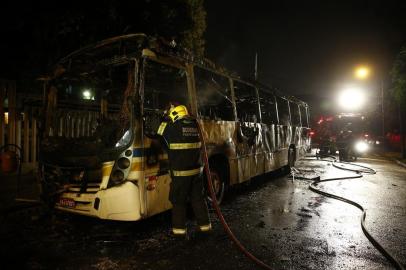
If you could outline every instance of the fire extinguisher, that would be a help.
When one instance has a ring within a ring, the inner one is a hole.
[[[14,144],[7,144],[5,145],[0,147],[0,157],[1,171],[4,173],[9,173],[17,171],[18,167],[19,169],[19,164],[21,167],[21,155],[20,156],[15,152],[17,151],[13,151],[9,148],[14,148],[20,152],[21,153],[21,148]]]

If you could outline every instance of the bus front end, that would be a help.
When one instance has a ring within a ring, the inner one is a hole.
[[[142,218],[143,199],[139,181],[143,176],[141,157],[138,152],[140,127],[135,116],[140,107],[136,100],[138,81],[138,62],[136,58],[127,56],[117,57],[115,42],[108,46],[109,50],[100,45],[65,58],[56,67],[53,74],[44,83],[45,96],[43,121],[40,136],[41,140],[39,152],[39,170],[43,200],[58,210],[105,219],[134,221]],[[118,46],[124,46],[121,42]]]

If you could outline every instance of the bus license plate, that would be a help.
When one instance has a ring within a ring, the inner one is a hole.
[[[75,201],[73,199],[67,198],[60,198],[59,203],[60,206],[70,208],[74,208],[75,206]]]

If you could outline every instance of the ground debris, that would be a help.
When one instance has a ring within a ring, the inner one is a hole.
[[[99,259],[99,263],[98,261],[97,263],[92,265],[92,268],[95,268],[99,270],[103,270],[118,269],[119,267],[119,265],[115,262],[110,259],[111,258],[105,257],[103,257]]]
[[[265,223],[265,222],[261,220],[261,221],[256,224],[255,226],[259,228],[264,228],[266,224]]]
[[[289,259],[291,258],[287,257],[284,256],[279,259],[281,262],[287,262],[291,260]]]
[[[29,261],[31,262],[28,262],[26,266],[27,266],[28,269],[44,269],[44,268],[39,262],[33,261]]]
[[[138,246],[139,244],[139,250],[140,252],[143,251],[150,249],[156,248],[160,246],[160,244],[158,240],[151,238],[150,239],[146,239],[138,241],[137,242]]]
[[[303,207],[299,209],[301,212],[312,213],[320,217],[320,213],[318,211],[310,209]]]
[[[312,218],[312,215],[300,213],[295,213],[299,216],[308,218]]]
[[[302,207],[300,210],[300,211],[305,212],[312,212],[312,210]]]

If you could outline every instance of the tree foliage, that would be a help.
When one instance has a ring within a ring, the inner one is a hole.
[[[34,1],[22,4],[17,1],[14,8],[10,10],[10,18],[4,18],[8,28],[2,33],[11,37],[4,46],[6,62],[9,61],[8,69],[1,72],[11,79],[34,78],[47,70],[49,66],[65,55],[81,47],[100,40],[114,36],[132,33],[144,33],[151,36],[162,37],[169,40],[173,40],[200,56],[204,53],[204,44],[203,34],[206,28],[206,14],[203,4],[203,0],[148,0],[126,1],[101,0],[97,1],[70,1],[62,3],[58,1],[48,2]]]
[[[396,58],[391,71],[393,86],[394,84],[393,91],[393,95],[395,99],[400,105],[402,107],[406,106],[406,45],[404,45],[401,49],[399,53]]]
[[[401,49],[395,60],[391,73],[394,86],[393,91],[393,95],[395,99],[399,105],[399,123],[401,139],[401,148],[402,158],[406,158],[406,148],[405,129],[406,95],[406,44]]]
[[[203,0],[186,0],[188,3],[188,18],[191,18],[191,27],[185,30],[182,34],[182,40],[181,44],[186,47],[191,49],[196,55],[200,56],[204,56],[205,40],[202,38],[206,28],[206,12],[203,6]]]

